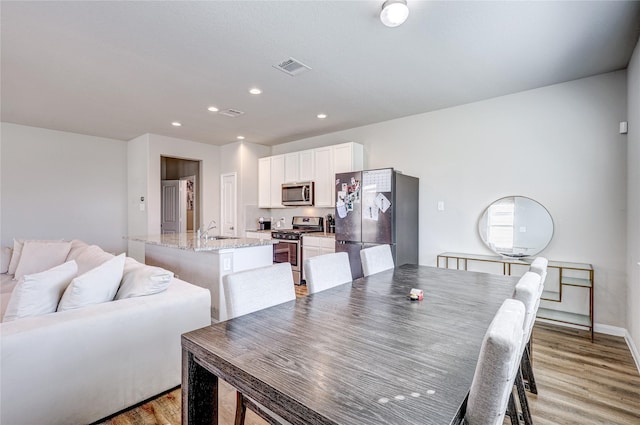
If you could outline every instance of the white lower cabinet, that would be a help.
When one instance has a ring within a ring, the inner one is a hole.
[[[252,238],[264,240],[271,239],[271,233],[269,232],[258,232],[248,231],[244,234],[246,238]]]
[[[331,237],[320,237],[318,236],[302,235],[302,261],[304,262],[306,259],[321,255],[327,254],[335,252],[335,238]],[[302,279],[304,279],[304,269],[302,275]]]

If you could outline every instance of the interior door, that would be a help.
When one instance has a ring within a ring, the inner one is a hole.
[[[161,185],[162,210],[161,219],[161,233],[165,234],[186,233],[186,219],[187,197],[186,180],[162,180]]]
[[[236,173],[221,174],[221,234],[227,236],[236,236],[237,232],[237,198],[236,185],[237,177]]]

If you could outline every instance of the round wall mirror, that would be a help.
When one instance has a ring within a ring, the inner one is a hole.
[[[544,249],[552,239],[554,227],[552,217],[546,208],[535,200],[520,196],[509,196],[497,200],[487,207],[479,221],[479,234],[485,244],[493,251],[498,254],[509,257],[528,257],[536,255]]]

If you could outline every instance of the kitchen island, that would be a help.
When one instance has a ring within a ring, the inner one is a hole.
[[[273,258],[273,250],[272,246],[276,241],[247,238],[211,237],[206,239],[198,238],[195,233],[186,233],[131,237],[127,239],[145,243],[145,264],[161,267],[171,271],[181,279],[210,290],[211,296],[211,315],[213,321],[224,321],[231,318],[227,313],[226,305],[222,283],[223,276],[235,272],[271,265]]]

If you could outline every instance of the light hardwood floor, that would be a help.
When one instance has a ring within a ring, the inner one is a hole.
[[[640,376],[627,346],[623,338],[596,334],[593,344],[586,332],[539,323],[534,327],[533,340],[533,365],[539,395],[528,394],[535,425],[567,424],[640,425]],[[121,414],[102,424],[106,425],[180,425],[180,390],[177,389],[150,402]],[[233,425],[235,405],[235,390],[222,381],[220,387],[221,425]],[[246,425],[265,425],[264,421],[249,411],[247,415]],[[504,424],[510,424],[507,418]]]

